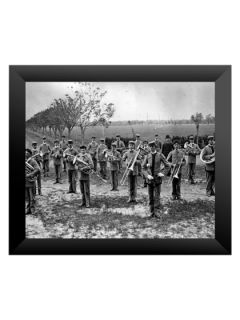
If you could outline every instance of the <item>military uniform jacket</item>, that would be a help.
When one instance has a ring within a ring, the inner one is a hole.
[[[92,142],[90,143],[89,143],[87,147],[87,151],[90,153],[91,157],[95,158],[96,156],[98,145],[98,143],[96,142]]]
[[[208,145],[204,147],[202,155],[203,160],[210,160],[210,157],[208,156],[212,155],[215,151],[215,148],[213,153],[212,148]],[[211,164],[205,164],[206,171],[214,171],[215,169],[215,162]]]
[[[157,152],[159,152],[161,150],[162,144],[159,140],[155,140],[155,143]]]
[[[123,150],[125,149],[125,145],[123,141],[121,140],[117,141],[117,139],[115,142],[116,146],[116,150],[122,154]]]
[[[40,168],[36,160],[32,159],[31,159],[27,161],[34,169],[35,170],[31,172],[31,178],[36,177],[40,171]],[[27,179],[29,178],[25,178],[25,187],[34,187],[35,183],[33,180],[32,182]]]
[[[156,152],[155,155],[154,169],[153,166],[153,157],[152,153],[150,153],[147,155],[145,157],[142,164],[143,173],[146,178],[149,175],[153,176],[154,179],[152,180],[156,183],[162,183],[162,178],[157,175],[162,171],[162,166],[164,167],[168,167],[170,166],[162,153]]]
[[[71,158],[68,156],[66,156],[67,162],[68,171],[69,170],[76,170],[75,164],[74,166],[73,164],[73,158]],[[66,154],[70,154],[74,156],[76,156],[78,153],[76,149],[72,148],[73,149],[67,148],[64,152],[63,157],[65,153]]]
[[[83,155],[82,153],[81,156],[80,156],[82,160],[88,164],[91,169],[93,169],[94,165],[93,164],[93,162],[91,157],[92,156],[86,153]],[[78,169],[79,167],[80,176],[80,180],[89,180],[90,172],[90,171],[89,169],[89,173],[87,173],[83,171],[80,170],[82,169],[87,166],[84,166],[84,164],[79,164],[79,165]]]
[[[165,157],[167,157],[170,152],[174,149],[173,146],[172,142],[165,142],[164,144],[163,142],[162,152]]]
[[[168,162],[171,158],[172,159],[171,163],[175,165],[177,164],[181,164],[180,163],[183,158],[182,164],[178,172],[181,173],[182,169],[182,167],[186,162],[184,154],[184,152],[180,150],[172,150],[169,154],[167,158],[167,160]],[[172,167],[172,172],[174,169],[174,167]]]
[[[62,161],[63,154],[63,150],[59,147],[53,147],[52,152],[51,150],[51,155],[53,159],[54,165],[61,165]]]
[[[137,153],[137,151],[135,150],[129,150],[125,152],[122,159],[123,159],[123,161],[127,160],[127,165],[129,165],[135,157]],[[140,157],[138,157],[133,168],[134,169],[132,173],[130,174],[134,175],[138,175],[138,168],[137,164],[140,163]]]
[[[45,160],[49,159],[49,155],[51,151],[50,147],[47,143],[45,144],[41,144],[39,148],[39,152],[40,150],[43,154],[43,160]]]
[[[42,161],[42,157],[39,155],[33,158],[37,161],[37,162],[39,166]],[[39,153],[39,151],[36,147],[36,149],[32,148],[32,156],[33,156]]]
[[[115,160],[110,160],[110,157],[108,161],[109,161],[110,165],[110,171],[118,171],[119,169],[119,163],[121,159],[121,155],[120,152],[116,151],[112,151],[113,156],[117,159]]]
[[[103,153],[103,151],[108,149],[106,145],[104,144],[99,144],[99,145],[97,149],[97,158],[99,162],[106,162],[107,160],[106,155],[105,157],[105,153]]]
[[[199,154],[200,154],[201,150],[197,144],[193,143],[189,143],[187,144],[186,145],[186,153],[188,156],[188,162],[189,164],[196,163],[196,155]]]
[[[68,145],[67,142],[62,140],[60,143],[60,146],[63,151],[67,149]]]

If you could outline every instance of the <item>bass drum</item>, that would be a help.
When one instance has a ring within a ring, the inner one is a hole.
[[[215,162],[215,152],[211,155],[213,155],[212,159],[208,160],[204,160],[203,157],[203,153],[204,149],[203,148],[200,154],[200,159],[203,163],[207,164],[211,164]]]

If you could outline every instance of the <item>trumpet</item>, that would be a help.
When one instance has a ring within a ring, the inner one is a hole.
[[[106,157],[108,161],[119,161],[120,159],[118,157],[114,156],[112,151],[106,151],[105,153],[105,157]]]

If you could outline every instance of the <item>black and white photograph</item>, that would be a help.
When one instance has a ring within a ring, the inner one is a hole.
[[[52,239],[116,239],[215,239],[215,184],[215,82],[26,82],[25,181],[25,199],[26,239]]]

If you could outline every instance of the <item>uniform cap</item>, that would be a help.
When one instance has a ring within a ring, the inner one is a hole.
[[[68,144],[73,144],[73,141],[72,140],[68,140]]]
[[[140,137],[140,134],[136,134],[136,137]]]
[[[146,140],[143,141],[144,144],[148,144],[148,141]]]
[[[62,135],[62,138],[65,138],[65,135]]]
[[[158,134],[155,134],[155,137],[158,137]]]
[[[116,137],[120,137],[119,133],[118,135],[117,133]]]
[[[168,139],[171,137],[168,135],[167,134],[165,138]]]
[[[151,147],[152,146],[156,146],[155,141],[151,141],[150,143],[149,141],[149,146]]]
[[[59,143],[59,140],[54,140],[54,143]]]
[[[173,142],[173,144],[177,144],[176,143],[180,145],[180,141],[177,139],[176,138]]]
[[[92,135],[92,139],[97,137],[93,136]]]
[[[194,139],[193,135],[191,135],[190,137],[189,135],[189,139]]]
[[[46,139],[45,135],[42,139],[45,140],[46,140]]]
[[[209,135],[207,139],[209,140],[213,140],[215,138],[211,135]]]
[[[37,142],[33,141],[35,142],[32,142],[32,145],[37,145]]]
[[[133,141],[129,141],[129,144],[135,145],[135,142]]]
[[[101,137],[100,141],[104,141],[106,139],[102,138]]]
[[[82,145],[81,144],[80,149],[86,149],[86,145]]]

